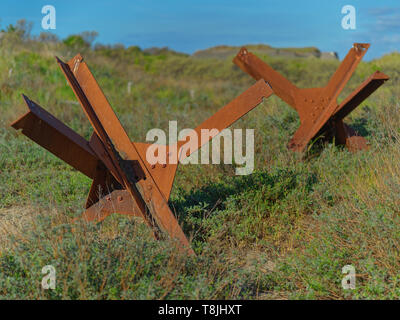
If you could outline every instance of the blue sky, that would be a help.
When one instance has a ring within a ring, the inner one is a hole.
[[[12,0],[1,0],[0,5],[1,28],[13,24],[19,19],[24,18],[34,23],[33,34],[38,34],[42,31],[41,22],[43,15],[40,11],[44,5],[53,5],[56,9],[56,30],[51,31],[62,39],[71,34],[94,30],[98,32],[99,36],[96,41],[107,44],[137,45],[143,48],[155,46],[163,47],[167,46],[178,51],[189,53],[217,45],[238,45],[263,43],[278,47],[294,47],[315,46],[324,51],[336,51],[342,59],[354,42],[371,42],[371,47],[365,58],[368,60],[392,51],[400,51],[400,0],[278,0],[134,0],[92,1],[32,0],[28,1]],[[353,5],[356,9],[356,30],[344,30],[341,26],[342,15],[341,8],[345,5]]]

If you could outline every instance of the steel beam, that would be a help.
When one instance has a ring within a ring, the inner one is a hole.
[[[155,237],[159,238],[161,232],[165,232],[172,238],[177,240],[180,247],[189,253],[193,253],[188,241],[177,220],[167,204],[178,164],[168,163],[158,166],[149,164],[146,159],[146,151],[149,144],[131,142],[129,138],[81,55],[77,55],[66,64],[57,58],[58,63],[90,122],[94,130],[89,143],[42,108],[24,96],[26,102],[30,111],[11,125],[15,128],[21,129],[24,134],[93,180],[89,193],[83,218],[89,221],[101,221],[114,212],[141,217],[152,229]],[[273,93],[270,87],[264,80],[260,80],[250,88],[193,130],[200,135],[202,129],[216,129],[220,131],[229,126],[251,110]],[[180,150],[183,143],[179,141],[175,147]],[[185,153],[180,160],[189,155]]]
[[[319,88],[312,88],[300,89],[293,84],[287,79],[245,48],[241,49],[233,61],[237,65],[256,80],[263,79],[269,83],[274,91],[280,98],[291,106],[298,112],[301,122],[300,126],[289,143],[289,148],[295,151],[303,151],[309,142],[328,127],[332,127],[330,123],[335,122],[334,128],[337,142],[345,144],[352,151],[367,147],[366,141],[362,137],[354,138],[356,133],[348,129],[349,127],[339,123],[346,116],[371,94],[385,82],[389,77],[378,71],[362,83],[345,101],[338,105],[337,99],[354,72],[357,66],[369,48],[369,44],[355,43],[346,56],[326,86]],[[354,147],[356,141],[357,147]]]

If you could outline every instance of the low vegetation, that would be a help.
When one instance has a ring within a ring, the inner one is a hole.
[[[338,299],[384,299],[400,297],[400,218],[399,213],[400,195],[400,114],[400,53],[392,53],[375,60],[361,63],[346,89],[345,95],[378,68],[392,78],[345,120],[371,141],[369,150],[355,154],[333,144],[313,145],[302,156],[288,151],[286,145],[300,123],[296,112],[276,97],[271,97],[235,124],[234,128],[255,128],[256,170],[249,176],[234,176],[234,165],[188,165],[179,167],[170,203],[198,255],[190,258],[175,250],[168,239],[154,241],[146,228],[139,220],[115,215],[98,225],[82,223],[70,224],[71,218],[81,215],[90,180],[11,128],[8,124],[27,111],[20,94],[25,94],[88,139],[92,130],[53,56],[69,61],[78,51],[82,53],[131,138],[136,141],[145,141],[145,133],[152,128],[168,129],[168,120],[177,120],[179,128],[193,127],[249,87],[254,81],[232,64],[231,59],[197,58],[165,49],[145,51],[137,47],[91,45],[97,34],[90,32],[60,40],[49,34],[34,38],[29,35],[29,26],[26,22],[5,28],[0,37],[0,105],[2,112],[0,123],[0,299]],[[324,86],[340,62],[315,58],[286,58],[259,55],[300,87]],[[342,267],[349,264],[355,267],[357,277],[356,290],[342,290]],[[56,269],[56,290],[42,290],[42,267],[52,264]]]

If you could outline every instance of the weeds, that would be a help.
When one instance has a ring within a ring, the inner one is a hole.
[[[0,298],[5,299],[239,299],[245,298],[260,299],[304,298],[309,299],[344,299],[399,298],[400,233],[399,206],[400,182],[399,141],[400,56],[397,52],[360,65],[341,99],[377,68],[392,78],[346,120],[371,142],[370,150],[352,155],[345,149],[329,144],[312,147],[303,158],[288,151],[286,145],[298,125],[297,114],[275,96],[270,98],[237,123],[236,128],[255,128],[256,169],[251,176],[234,176],[233,165],[192,165],[179,168],[170,204],[190,238],[197,257],[187,257],[177,251],[169,240],[154,241],[145,226],[135,219],[115,216],[98,225],[69,222],[80,214],[91,181],[9,127],[9,123],[26,111],[20,93],[24,93],[88,139],[92,130],[52,56],[57,55],[66,61],[81,51],[133,141],[144,141],[147,130],[156,127],[166,130],[169,120],[177,120],[180,128],[193,127],[251,85],[252,80],[231,63],[230,59],[212,58],[196,58],[163,49],[150,53],[137,47],[103,46],[92,47],[75,36],[65,41],[36,39],[9,30],[0,40],[0,103],[2,110],[0,127]],[[260,56],[300,87],[324,86],[340,62],[308,58],[285,58]],[[57,269],[56,290],[43,290],[40,285],[42,267],[51,264]],[[342,266],[352,264],[357,273],[356,289],[347,291],[341,288]]]

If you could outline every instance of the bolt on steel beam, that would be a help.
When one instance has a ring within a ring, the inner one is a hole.
[[[361,43],[355,43],[331,78],[326,86],[318,88],[312,88],[300,89],[266,63],[243,47],[234,59],[233,62],[256,80],[264,79],[270,84],[275,94],[296,110],[299,115],[301,124],[289,143],[289,149],[296,151],[303,151],[309,142],[316,137],[324,134],[331,137],[335,136],[336,143],[345,145],[352,152],[367,148],[367,141],[362,137],[357,135],[356,131],[344,123],[343,119],[384,83],[389,77],[378,70],[368,78],[338,106],[337,99],[354,72],[358,64],[364,56],[370,45]]]
[[[151,165],[146,158],[146,151],[151,144],[132,142],[129,138],[98,84],[89,69],[82,56],[79,54],[66,63],[57,58],[58,63],[90,122],[94,130],[89,142],[24,95],[29,111],[10,125],[16,129],[22,129],[22,133],[67,163],[93,180],[86,203],[86,209],[82,216],[85,220],[100,222],[113,212],[141,217],[152,230],[155,238],[159,238],[162,233],[167,233],[171,238],[176,240],[179,247],[193,255],[189,243],[176,218],[169,207],[168,202],[178,164],[172,163],[168,159],[166,164]],[[271,87],[264,80],[260,80],[193,130],[199,134],[202,129],[216,129],[220,131],[229,126],[254,108],[273,93]],[[184,142],[179,141],[176,146],[166,146],[167,153],[172,147],[177,147],[180,162],[197,150],[191,149],[182,151]],[[210,136],[207,142],[214,138]],[[202,145],[197,144],[197,149]]]

